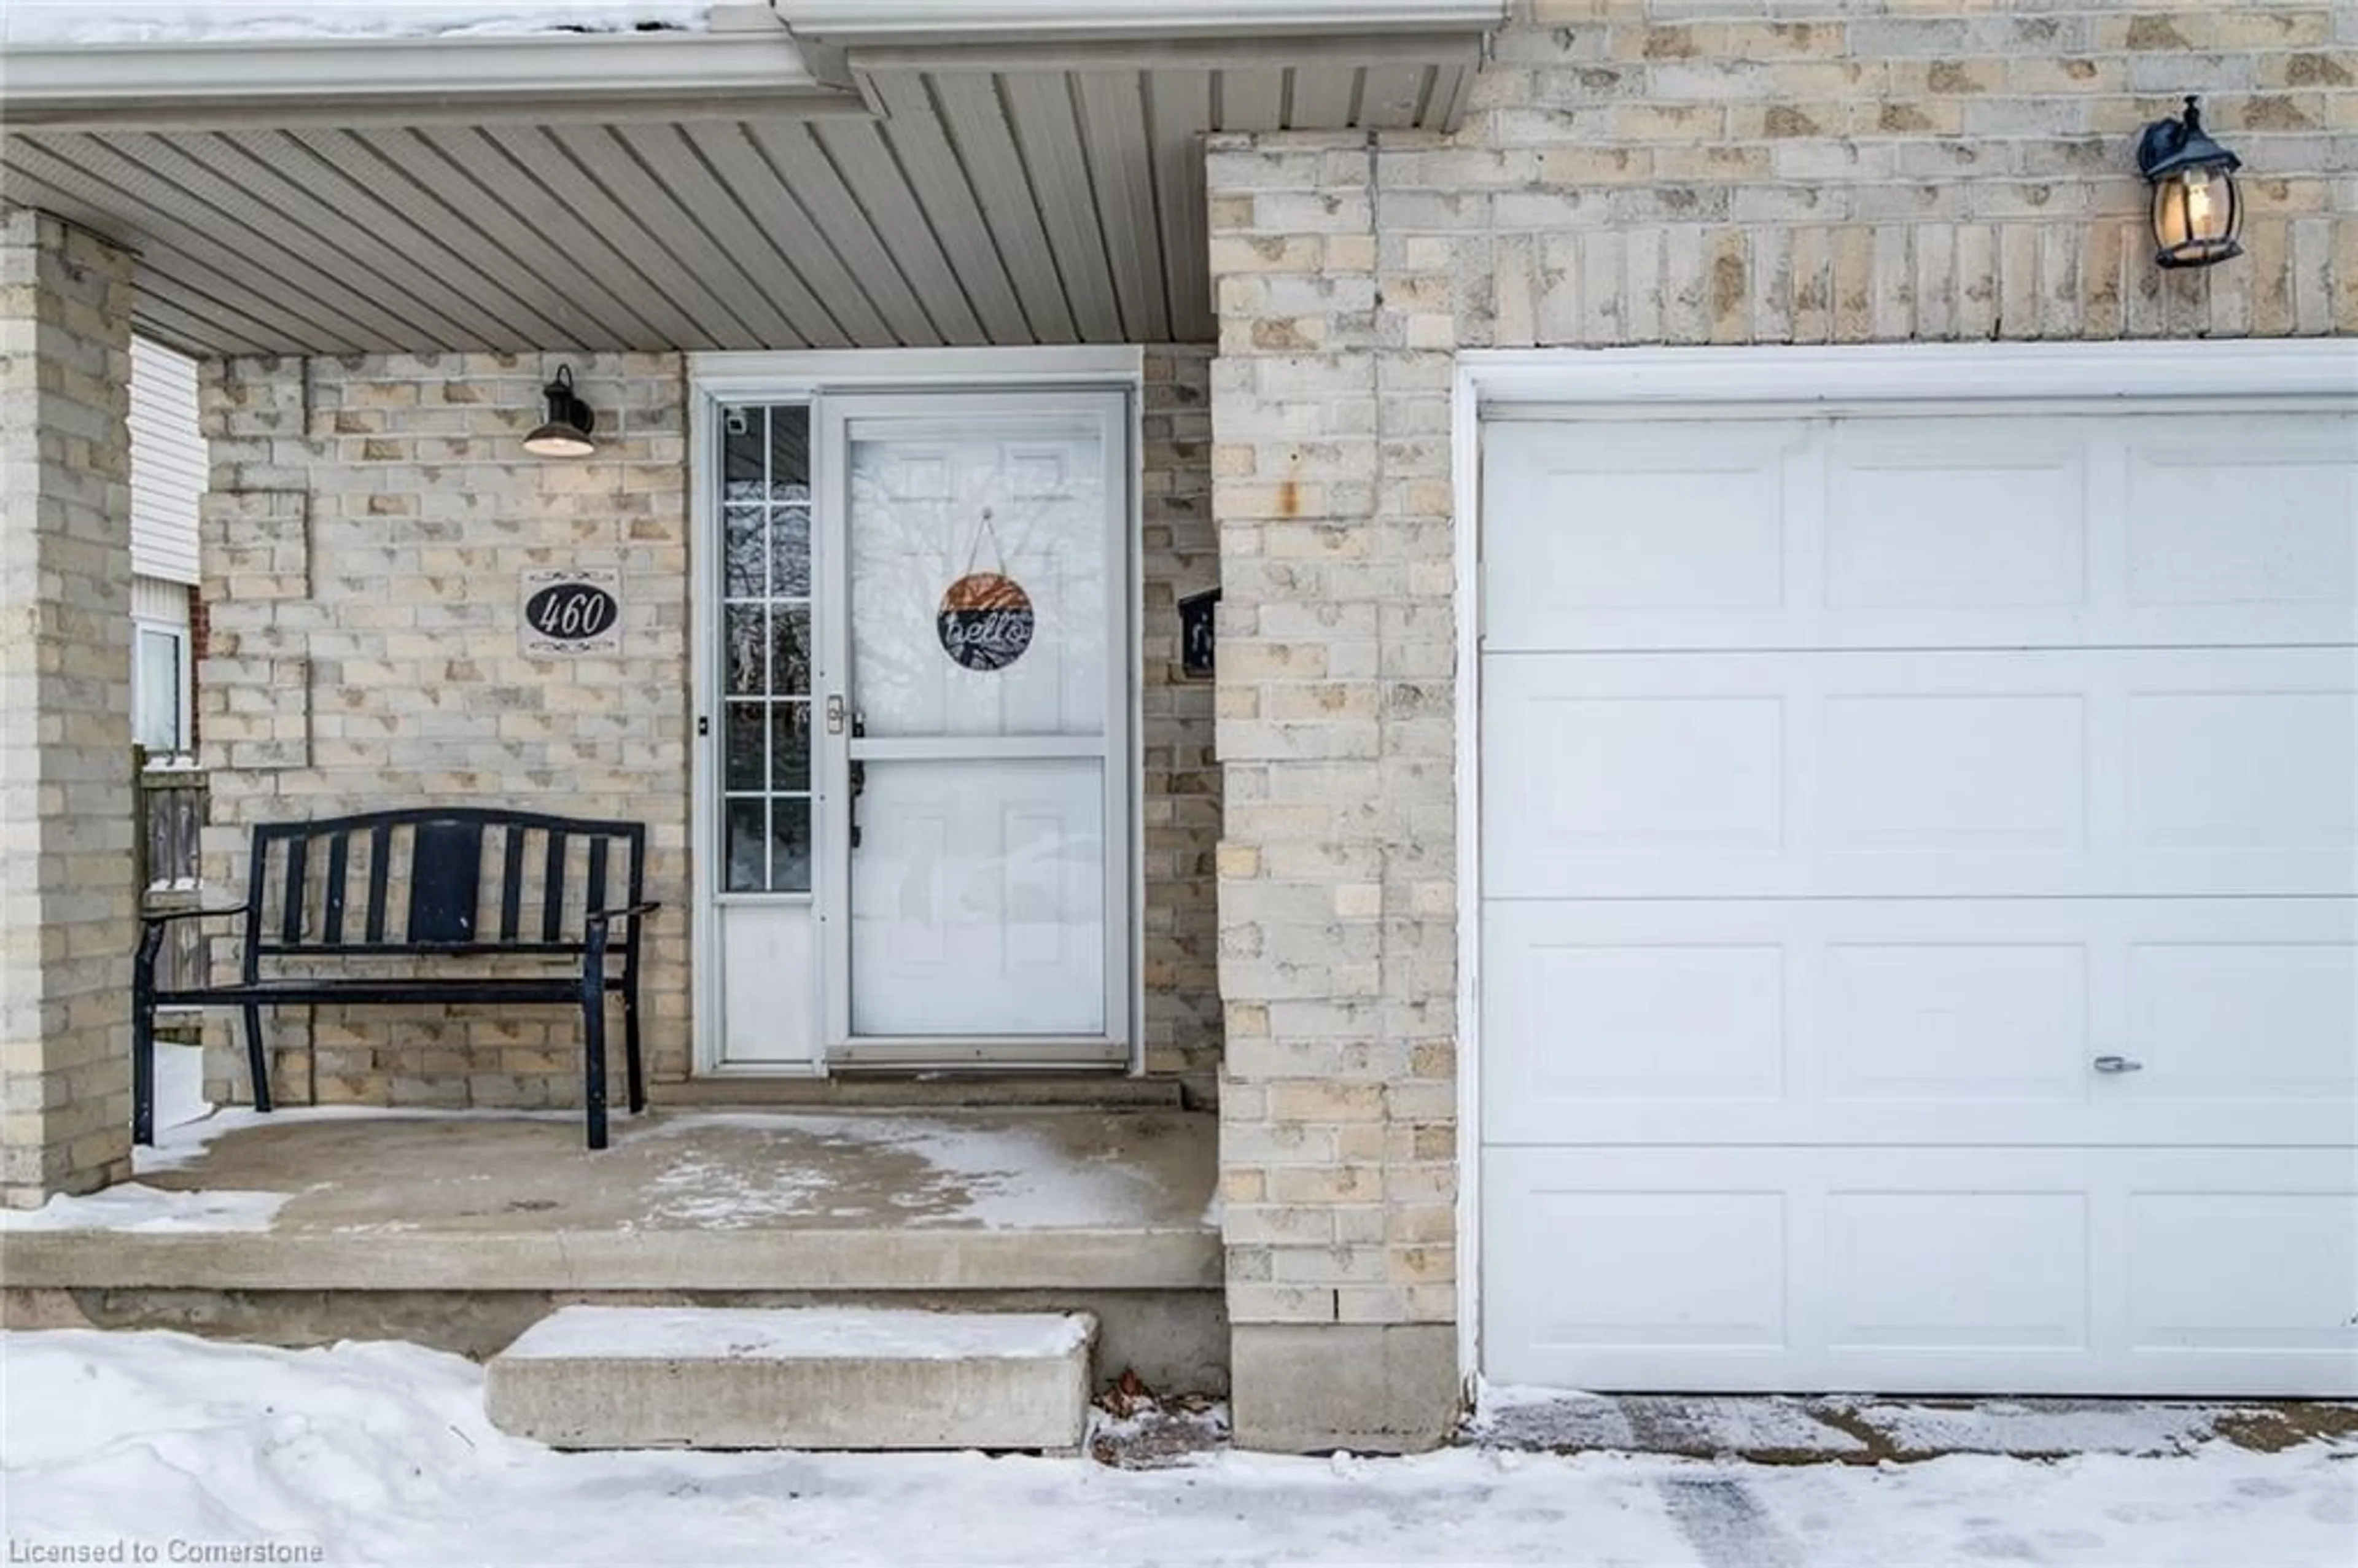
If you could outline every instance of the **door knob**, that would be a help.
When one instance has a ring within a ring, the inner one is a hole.
[[[2136,1059],[2115,1054],[2106,1054],[2095,1057],[2092,1065],[2097,1072],[2108,1074],[2122,1074],[2142,1070],[2143,1064]]]

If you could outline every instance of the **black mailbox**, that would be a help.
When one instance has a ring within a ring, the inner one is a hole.
[[[1181,620],[1181,654],[1182,674],[1187,677],[1206,678],[1214,676],[1216,643],[1215,610],[1220,599],[1220,590],[1217,588],[1181,597],[1178,602]]]

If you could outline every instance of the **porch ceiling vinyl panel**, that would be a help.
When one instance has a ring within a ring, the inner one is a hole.
[[[848,210],[842,223],[825,222],[818,228],[906,341],[922,341],[930,337],[952,346],[979,346],[989,341],[957,268],[935,233],[878,125],[872,122],[839,117],[807,127],[822,163],[813,170],[827,197]],[[864,209],[853,191],[871,193]]]
[[[141,330],[195,353],[860,348],[1210,341],[1215,332],[1206,271],[1202,138],[1218,131],[1444,129],[1457,112],[1478,57],[1478,39],[1374,36],[1354,42],[1256,39],[1253,47],[1058,45],[1029,51],[898,48],[851,51],[860,98],[781,103],[747,114],[624,113],[591,123],[454,112],[396,123],[258,110],[249,124],[218,111],[188,124],[142,115],[121,123],[13,124],[0,138],[0,200],[42,208],[129,246],[139,259]]]
[[[863,204],[841,178],[813,140],[807,124],[792,121],[752,124],[741,128],[769,173],[766,182],[755,177],[754,189],[773,192],[769,221],[793,266],[810,280],[819,298],[851,346],[875,348],[925,341],[928,330],[921,310],[907,309],[887,281],[897,275],[889,264],[866,280],[846,254],[860,253],[862,232],[873,244],[873,225]],[[898,329],[886,316],[887,306],[903,308]]]

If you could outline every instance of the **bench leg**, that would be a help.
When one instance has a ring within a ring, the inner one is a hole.
[[[152,987],[143,968],[135,977],[132,1065],[134,1098],[133,1140],[135,1144],[152,1146],[155,1141],[155,1069],[154,1008]]]
[[[152,1146],[155,1135],[155,1057],[154,1053],[155,967],[167,934],[162,921],[143,921],[142,935],[135,956],[132,991],[133,1015],[133,1141],[136,1144]]]
[[[261,1010],[259,1004],[247,1004],[243,1007],[244,1033],[255,1111],[267,1113],[274,1109],[262,1029]]]
[[[630,1111],[634,1116],[644,1113],[646,1107],[644,1082],[640,1027],[634,986],[622,992],[623,1022]]]
[[[587,1146],[593,1151],[608,1147],[606,1034],[603,985],[585,986],[582,1002],[585,1064],[585,1108],[587,1123]]]

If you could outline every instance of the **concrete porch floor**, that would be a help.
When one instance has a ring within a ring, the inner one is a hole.
[[[1220,1284],[1220,1237],[1210,1209],[1216,1177],[1216,1119],[1188,1112],[1066,1109],[903,1113],[666,1111],[620,1120],[610,1150],[586,1152],[576,1116],[334,1109],[222,1113],[166,1131],[130,1185],[0,1218],[6,1283],[23,1289],[608,1291],[1206,1290]]]

